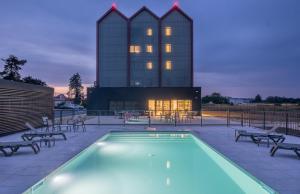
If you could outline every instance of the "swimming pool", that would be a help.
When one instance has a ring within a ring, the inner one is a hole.
[[[111,132],[106,135],[49,175],[24,192],[24,194],[132,194],[213,194],[217,193],[240,194],[244,193],[253,194],[268,194],[276,192],[249,174],[189,132]]]

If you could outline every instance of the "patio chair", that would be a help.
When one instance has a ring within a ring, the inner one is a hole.
[[[279,143],[277,144],[276,144],[271,148],[270,153],[271,156],[274,156],[277,150],[281,149],[285,150],[289,150],[294,151],[299,158],[300,158],[300,144],[284,143]]]
[[[259,146],[262,141],[265,140],[267,141],[268,148],[271,140],[276,144],[278,143],[282,143],[285,139],[286,138],[282,135],[280,135],[274,134],[274,133],[278,127],[276,126],[275,126],[271,128],[271,129],[264,133],[254,132],[250,132],[243,130],[235,130],[235,139],[236,143],[238,141],[240,137],[249,137],[253,142]]]
[[[12,155],[19,150],[20,147],[31,147],[35,154],[37,154],[40,150],[40,149],[37,143],[33,141],[17,141],[13,142],[0,142],[0,150],[4,155],[5,156],[10,156]]]
[[[43,139],[48,138],[48,139],[54,136],[60,136],[65,140],[67,140],[65,133],[64,133],[60,131],[44,132],[38,132],[36,128],[35,128],[30,124],[29,123],[25,123],[26,126],[30,129],[32,130],[30,132],[25,133],[21,136],[23,140],[30,141],[34,139],[34,138],[38,138]]]
[[[45,131],[49,131],[49,127],[51,126],[52,127],[52,131],[58,130],[56,131],[62,131],[63,127],[64,128],[68,131],[71,131],[73,126],[68,124],[69,123],[65,124],[57,124],[53,121],[47,117],[42,117],[44,125],[48,127],[46,127],[47,130]]]
[[[45,131],[49,131],[49,122],[48,117],[44,116],[45,117],[42,117],[43,126],[45,129]]]
[[[58,124],[54,124],[53,122],[53,127],[54,125],[53,129],[59,131],[63,131],[64,128],[66,131],[72,131],[73,126],[67,123],[65,124],[60,123]],[[50,122],[52,122],[51,119]]]
[[[75,133],[76,129],[78,131],[81,126],[83,132],[86,132],[85,119],[84,117],[77,117],[77,119],[73,121],[73,129]]]

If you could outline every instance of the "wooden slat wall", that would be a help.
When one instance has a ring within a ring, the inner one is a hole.
[[[33,126],[41,126],[42,122],[41,116],[47,116],[52,119],[53,117],[53,88],[39,86],[0,79],[0,135],[3,135],[17,132],[26,129],[25,122],[32,123]]]

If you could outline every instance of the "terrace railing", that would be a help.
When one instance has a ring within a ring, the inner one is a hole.
[[[214,125],[237,126],[251,126],[264,129],[269,129],[275,125],[279,127],[277,132],[294,135],[300,135],[300,111],[277,111],[250,109],[238,109],[235,107],[231,108],[229,107],[223,108],[209,107],[203,107],[201,111],[162,111],[132,110],[118,110],[114,111],[110,110],[67,110],[65,109],[55,110],[55,122],[63,124],[73,117],[81,117],[85,119],[85,125],[142,125],[146,126],[163,125],[181,126],[186,125],[196,125],[201,126]]]

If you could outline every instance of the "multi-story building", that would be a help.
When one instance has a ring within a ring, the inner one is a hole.
[[[163,111],[176,110],[199,110],[201,107],[201,87],[193,87],[193,20],[177,6],[173,6],[168,12],[161,17],[157,16],[147,8],[143,7],[132,16],[128,18],[114,7],[107,11],[97,22],[97,71],[95,87],[88,89],[88,109],[114,110],[128,110],[132,109],[139,110],[143,110],[148,109],[160,113]]]

